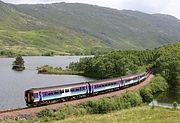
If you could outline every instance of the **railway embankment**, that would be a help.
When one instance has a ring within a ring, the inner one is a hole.
[[[82,104],[83,104],[89,101],[101,99],[106,97],[110,97],[117,96],[121,95],[129,91],[136,91],[142,88],[143,87],[148,85],[154,77],[155,76],[151,74],[146,80],[138,84],[139,85],[131,86],[131,87],[116,91],[109,93],[107,93],[96,96],[74,100],[71,101],[58,103],[44,106],[38,107],[29,108],[25,108],[13,110],[6,111],[0,112],[0,120],[13,119],[31,119],[35,117],[37,117],[38,113],[44,109],[48,109],[57,110],[62,108],[66,105],[76,106]]]

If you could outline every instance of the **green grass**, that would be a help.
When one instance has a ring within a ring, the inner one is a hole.
[[[141,106],[139,107],[132,108],[130,109],[126,109],[119,111],[114,112],[106,114],[97,114],[91,115],[77,116],[73,116],[68,118],[64,120],[48,120],[48,118],[30,120],[24,121],[26,120],[18,121],[8,121],[10,122],[27,123],[40,122],[59,123],[179,123],[180,121],[180,109],[167,109],[158,107],[152,108],[149,106]]]
[[[47,54],[48,52],[52,52],[56,55],[70,55],[89,54],[93,53],[109,51],[111,49],[99,40],[94,37],[87,34],[82,34],[74,31],[63,26],[56,26],[48,24],[22,12],[17,11],[19,10],[14,9],[12,5],[4,4],[0,4],[0,10],[2,14],[0,16],[0,55],[7,55],[11,54],[16,55],[18,54],[23,55],[38,55]]]
[[[180,110],[173,110],[169,109],[157,108],[152,109],[148,106],[142,106],[144,107],[139,107],[133,108],[111,113],[102,115],[89,115],[81,117],[75,117],[66,119],[62,121],[53,121],[50,123],[75,123],[79,122],[84,123],[84,122],[89,123],[166,123],[178,123],[180,120]]]
[[[47,30],[43,29],[43,30],[20,31],[16,31],[0,30],[0,50],[5,50],[10,51],[16,54],[27,55],[40,55],[44,54],[48,52],[53,52],[58,55],[69,55],[73,53],[85,53],[83,54],[88,53],[90,54],[93,50],[97,50],[104,51],[108,48],[100,42],[96,40],[89,36],[82,36],[78,34],[71,32],[67,32],[64,30]],[[84,41],[89,44],[87,47],[87,44],[86,46]]]

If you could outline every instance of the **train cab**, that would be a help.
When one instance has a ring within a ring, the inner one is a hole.
[[[24,97],[26,102],[26,105],[29,106],[32,104],[33,104],[34,100],[33,91],[31,90],[26,90],[25,93]]]

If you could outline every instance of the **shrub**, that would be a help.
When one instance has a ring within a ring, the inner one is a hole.
[[[52,111],[48,109],[44,109],[42,110],[38,113],[38,117],[51,117],[52,115]]]
[[[124,95],[119,97],[106,98],[94,101],[89,101],[87,104],[87,105],[89,108],[90,113],[97,114],[101,114],[110,112],[116,110],[118,110],[126,108],[134,107],[141,104],[142,103],[142,99],[140,95],[136,93],[129,92]]]
[[[131,107],[134,107],[140,105],[142,103],[142,99],[140,95],[136,93],[130,92],[128,92],[128,93],[122,96],[123,99],[124,97],[125,101],[125,102],[129,102]]]
[[[69,106],[68,105],[66,106],[62,109],[58,111],[57,110],[54,114],[53,112],[53,117],[57,120],[65,119],[66,118],[72,116],[81,116],[87,114],[87,111],[84,107],[78,106],[79,107]]]
[[[155,94],[159,92],[162,92],[167,90],[168,86],[167,82],[161,75],[157,74],[158,75],[154,78],[153,79],[149,86],[146,87],[140,90],[140,94],[143,99],[143,103],[144,102],[150,103],[153,99],[153,94]]]
[[[174,102],[173,103],[173,108],[176,109],[178,104],[176,101]]]
[[[144,88],[140,90],[140,94],[143,99],[143,102],[148,102],[149,103],[153,101],[153,97],[152,92],[149,88]]]
[[[165,81],[165,77],[164,79],[161,75],[158,74],[152,81],[149,88],[151,89],[153,95],[154,94],[155,94],[159,92],[163,92],[163,91],[167,90],[168,86],[168,84],[166,80]]]

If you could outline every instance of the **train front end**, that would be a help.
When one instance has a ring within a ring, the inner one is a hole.
[[[33,91],[31,90],[26,90],[25,92],[25,96],[24,96],[26,103],[26,104],[28,107],[33,105],[34,100]]]

